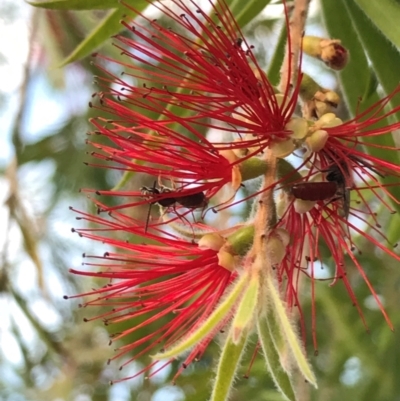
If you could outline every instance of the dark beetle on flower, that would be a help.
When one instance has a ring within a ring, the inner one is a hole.
[[[336,195],[338,189],[338,185],[334,182],[303,182],[295,184],[291,187],[291,192],[294,197],[298,199],[309,201],[317,201],[326,200],[330,199]]]
[[[167,187],[161,186],[157,188],[154,183],[153,187],[142,187],[141,192],[143,197],[157,198],[157,195],[161,195],[171,193],[171,196],[163,197],[163,198],[154,200],[151,204],[157,203],[163,207],[170,207],[178,204],[186,208],[191,209],[203,208],[209,203],[206,197],[203,192],[199,192],[191,194],[182,194],[178,191],[174,191],[174,190]]]
[[[155,181],[153,187],[142,187],[141,190],[142,196],[147,198],[154,199],[151,203],[149,209],[146,221],[145,231],[147,231],[151,210],[151,205],[156,203],[165,208],[172,207],[175,209],[176,203],[188,209],[204,208],[208,203],[207,199],[203,192],[198,192],[196,193],[179,196],[181,193],[170,188],[164,186],[156,187],[156,183]],[[169,194],[170,192],[171,196],[164,197],[160,199],[156,199],[158,195]]]
[[[294,184],[291,188],[291,193],[295,198],[308,201],[319,201],[330,200],[332,201],[341,200],[342,202],[343,217],[347,218],[349,213],[350,205],[350,189],[346,187],[346,179],[343,172],[343,168],[337,164],[332,164],[327,170],[326,181],[320,182],[305,182]]]

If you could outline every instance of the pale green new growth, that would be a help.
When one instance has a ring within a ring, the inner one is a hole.
[[[296,401],[295,395],[289,376],[282,368],[279,356],[269,328],[267,318],[259,316],[257,327],[260,342],[264,355],[267,367],[276,386],[287,401]]]
[[[266,319],[267,324],[271,338],[273,342],[275,348],[278,353],[280,360],[280,365],[290,376],[291,372],[292,364],[287,362],[287,349],[288,351],[287,343],[281,331],[276,319],[275,313],[271,310],[269,310]]]
[[[249,325],[253,319],[256,309],[259,291],[259,278],[257,274],[253,274],[249,284],[241,300],[237,311],[234,318],[232,326],[232,339],[234,344],[238,344],[242,336],[243,332]]]
[[[153,356],[154,359],[164,359],[176,357],[202,341],[210,333],[223,321],[229,316],[232,309],[237,303],[238,300],[241,296],[244,288],[248,280],[248,275],[243,275],[237,280],[231,288],[229,293],[227,296],[208,318],[195,330],[188,335],[188,337],[162,353],[159,353]]]
[[[242,355],[248,338],[247,335],[243,335],[239,341],[235,344],[232,339],[232,329],[230,335],[228,335],[221,354],[219,361],[215,383],[214,383],[212,395],[210,401],[216,401],[227,400],[235,378],[236,372],[239,366]]]
[[[287,313],[280,297],[271,277],[266,280],[267,282],[268,292],[272,305],[271,305],[277,317],[277,322],[280,327],[281,332],[285,338],[292,353],[294,359],[300,371],[307,381],[317,388],[316,379],[311,367],[305,356],[299,339],[288,317]]]

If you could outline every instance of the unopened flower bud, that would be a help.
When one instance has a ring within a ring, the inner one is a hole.
[[[314,97],[315,97],[315,99],[328,105],[332,107],[333,108],[337,108],[339,104],[341,99],[337,93],[331,90],[327,89],[324,90],[316,93]],[[325,114],[327,113],[322,113]]]
[[[305,36],[303,39],[303,51],[307,54],[313,57],[317,58],[321,60],[330,68],[337,70],[341,70],[346,66],[348,59],[348,53],[347,49],[343,47],[340,40],[332,39],[326,39],[314,36]]]
[[[322,87],[308,75],[304,73],[301,83],[300,92],[300,96],[303,102],[303,115],[307,118],[319,118],[325,114],[331,112],[336,109],[340,101],[339,95],[333,91]]]
[[[276,213],[278,217],[278,218],[282,218],[285,214],[290,203],[290,200],[287,193],[283,190],[282,190],[276,201]]]
[[[307,74],[303,73],[302,79],[300,85],[300,89],[299,93],[300,97],[304,102],[309,101],[313,99],[316,92],[320,91],[323,89],[312,77]]]
[[[235,257],[230,253],[226,251],[222,250],[220,250],[217,255],[218,259],[218,265],[226,269],[226,270],[233,271],[235,270],[236,264]]]
[[[281,141],[275,141],[270,145],[270,149],[272,153],[275,157],[282,158],[283,158],[291,154],[295,149],[295,145],[292,139],[287,139],[289,140]]]
[[[254,225],[246,225],[248,226],[241,227],[236,230],[234,234],[230,235],[227,240],[226,249],[228,249],[232,254],[241,256],[245,255],[250,248],[253,242],[254,236]]]
[[[308,131],[308,123],[306,119],[302,118],[295,117],[290,120],[285,126],[285,130],[289,130],[292,131],[291,138],[296,139],[302,139],[307,135]]]
[[[302,179],[302,176],[296,168],[290,163],[284,159],[280,158],[278,158],[277,163],[277,178],[282,181],[282,186],[285,190],[285,186],[292,183],[296,182]]]
[[[268,169],[268,165],[265,160],[261,159],[257,157],[252,157],[247,159],[240,164],[239,167],[242,179],[242,181],[246,181],[260,176],[265,174]]]
[[[305,200],[299,199],[295,199],[294,204],[294,208],[297,213],[302,214],[309,212],[315,205],[317,203],[314,201]]]
[[[222,236],[216,233],[205,234],[198,242],[198,245],[199,249],[208,249],[216,251],[219,251],[226,241],[225,240]]]
[[[337,108],[340,99],[336,92],[330,91],[325,92],[316,92],[314,99],[315,109],[314,113],[317,117],[321,117],[325,114],[330,113]]]
[[[275,233],[273,233],[268,239],[266,244],[267,248],[267,253],[270,259],[270,261],[272,265],[276,265],[280,263],[283,259],[285,257],[286,251],[286,246],[279,235],[275,235]]]
[[[242,176],[239,168],[237,164],[232,167],[231,179],[231,183],[234,190],[237,191],[239,188],[242,182]],[[236,162],[239,158],[237,154],[232,150],[220,150],[220,155],[224,157],[226,159],[232,164]]]
[[[342,124],[344,122],[333,113],[327,113],[319,118],[319,120],[315,122],[315,126],[322,128],[330,128],[338,126]]]
[[[327,131],[323,130],[317,130],[310,136],[306,139],[306,144],[308,148],[311,152],[317,152],[323,149],[327,141],[329,136]]]

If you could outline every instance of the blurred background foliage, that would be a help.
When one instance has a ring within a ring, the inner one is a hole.
[[[185,371],[174,387],[170,380],[178,365],[166,369],[148,381],[142,377],[109,386],[110,380],[129,375],[149,363],[149,357],[143,358],[119,372],[117,363],[105,364],[114,352],[108,345],[108,330],[98,321],[83,323],[83,317],[97,313],[79,309],[76,301],[63,301],[63,295],[83,292],[96,285],[69,275],[68,268],[80,266],[82,252],[103,253],[103,249],[93,249],[93,244],[72,235],[70,228],[76,224],[68,205],[83,210],[92,208],[79,188],[108,189],[121,179],[117,172],[85,166],[91,159],[85,141],[87,131],[92,130],[87,119],[100,112],[87,107],[91,96],[96,89],[92,77],[100,72],[91,63],[90,53],[99,51],[113,58],[121,57],[109,37],[121,31],[120,20],[123,14],[134,13],[115,0],[55,0],[35,3],[34,8],[20,0],[2,0],[0,7],[0,70],[1,168],[0,299],[0,400],[83,401],[89,400],[132,401],[206,401],[213,375],[213,358],[220,351],[214,342],[202,360]],[[400,401],[400,264],[364,241],[359,241],[359,260],[390,316],[397,331],[391,332],[358,271],[349,268],[349,277],[369,328],[368,332],[341,282],[331,288],[329,280],[316,282],[316,302],[318,357],[311,342],[311,298],[310,287],[305,280],[302,290],[304,316],[308,331],[307,344],[309,357],[316,370],[319,386],[317,391],[300,382],[303,399],[331,401],[355,400]],[[325,35],[340,39],[350,52],[350,63],[342,73],[334,73],[304,56],[304,70],[316,78],[322,85],[338,91],[346,101],[340,112],[345,117],[364,109],[395,88],[399,81],[400,52],[400,3],[390,0],[312,0],[306,34]],[[229,0],[230,6],[272,80],[276,82],[283,52],[282,4],[267,0]],[[238,380],[232,400],[282,401],[266,374],[262,359],[256,359],[248,378]],[[400,221],[398,215],[388,215],[382,205],[370,199],[383,230],[392,245],[400,238]],[[125,0],[139,10],[144,10],[149,4],[144,0]],[[384,137],[388,144],[400,143],[398,132]],[[143,183],[143,177],[134,177],[129,185],[138,189]],[[250,348],[241,373],[246,374],[252,353]],[[327,256],[325,270],[332,272],[331,259]],[[141,337],[154,327],[149,326],[136,333]]]

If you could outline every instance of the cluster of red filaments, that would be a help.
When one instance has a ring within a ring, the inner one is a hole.
[[[130,35],[116,36],[116,45],[122,52],[124,62],[97,55],[98,66],[102,73],[98,80],[101,90],[90,105],[108,116],[92,119],[95,129],[87,142],[95,149],[90,153],[97,161],[89,164],[124,173],[124,184],[143,181],[134,188],[85,190],[98,206],[98,215],[80,213],[80,219],[92,224],[91,228],[75,230],[82,236],[109,245],[111,250],[101,256],[91,256],[86,266],[98,268],[96,272],[72,270],[75,274],[108,280],[104,286],[80,295],[88,299],[82,306],[95,306],[107,310],[95,317],[121,330],[111,339],[124,341],[113,358],[126,357],[121,367],[151,352],[169,347],[200,327],[215,309],[234,281],[246,267],[246,251],[252,246],[252,240],[227,237],[244,226],[251,226],[257,217],[257,202],[253,202],[253,216],[236,227],[223,227],[208,217],[207,223],[200,222],[210,209],[221,210],[236,204],[235,197],[249,181],[266,177],[271,174],[264,155],[277,158],[278,171],[273,172],[277,216],[269,229],[287,231],[289,240],[282,260],[274,266],[283,299],[289,308],[297,307],[303,315],[299,290],[300,276],[309,276],[314,309],[316,263],[322,260],[322,249],[327,250],[335,263],[333,282],[343,281],[352,301],[363,315],[346,274],[349,265],[356,266],[391,327],[390,321],[354,253],[357,248],[353,236],[361,236],[400,262],[400,256],[383,243],[387,239],[380,229],[370,200],[371,194],[392,212],[387,197],[400,204],[393,189],[399,180],[400,164],[373,155],[381,151],[392,154],[399,150],[393,145],[377,145],[374,139],[400,127],[400,123],[389,124],[384,121],[399,109],[385,113],[385,107],[400,89],[352,120],[329,125],[315,120],[303,121],[304,133],[299,134],[290,128],[301,87],[302,74],[298,74],[294,87],[281,94],[272,86],[224,1],[210,5],[212,13],[206,13],[193,2],[172,0],[179,12],[161,2],[153,5],[178,28],[167,28],[143,15],[133,25],[123,22]],[[188,353],[182,367],[201,357],[210,342],[233,316],[229,316]],[[134,210],[143,205],[160,207],[159,217],[133,217]],[[292,154],[303,157],[300,167],[294,167],[286,156]],[[264,187],[246,195],[244,201],[254,201],[259,193],[271,189]],[[275,154],[282,144],[288,144],[294,149],[286,154]],[[324,144],[308,146],[316,131]],[[156,361],[134,375],[154,369]],[[124,70],[121,77],[114,72],[119,68]],[[313,327],[317,315],[313,308]],[[212,240],[202,240],[211,233]],[[246,241],[242,247],[237,246],[239,241]]]
[[[94,318],[103,320],[106,325],[113,325],[117,328],[126,327],[121,332],[112,336],[112,343],[122,339],[128,344],[120,347],[112,359],[115,359],[139,349],[135,354],[124,362],[121,368],[151,351],[160,350],[161,346],[167,347],[200,325],[210,313],[223,294],[236,274],[218,265],[217,253],[210,249],[201,249],[196,243],[179,238],[165,231],[155,229],[150,232],[145,230],[142,222],[113,211],[109,220],[79,212],[80,218],[102,228],[75,230],[80,236],[108,244],[115,249],[100,256],[84,255],[89,261],[85,265],[100,268],[100,272],[84,272],[77,270],[70,270],[76,274],[109,280],[103,287],[78,295],[92,298],[81,307],[96,306],[107,310]],[[213,336],[212,334],[203,342],[194,348],[186,358],[182,366],[186,366],[196,358],[200,358]],[[147,336],[138,339],[136,333],[144,328],[153,327],[153,322],[163,322]],[[127,238],[141,237],[144,243],[139,244],[114,238],[116,233]],[[151,370],[155,362],[134,375]],[[221,322],[220,327],[223,328],[225,322]]]

